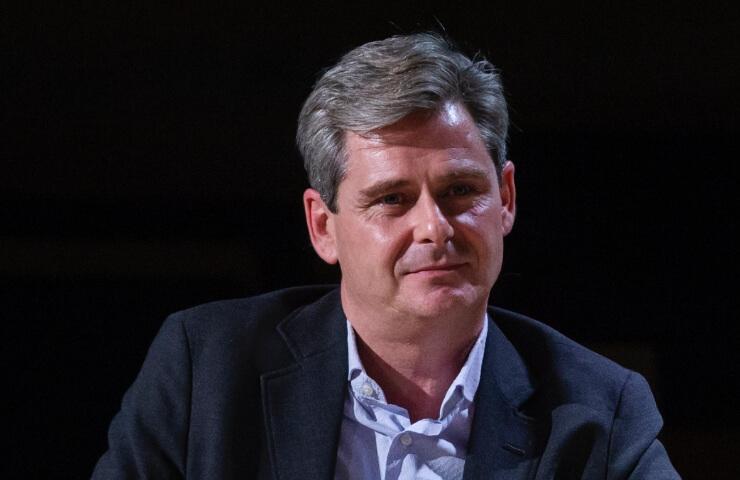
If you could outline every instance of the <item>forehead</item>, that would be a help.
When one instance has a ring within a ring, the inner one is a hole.
[[[474,121],[463,105],[455,102],[446,102],[439,110],[431,112],[423,111],[415,112],[392,125],[362,135],[352,132],[347,132],[345,139],[347,158],[345,179],[359,175],[363,177],[383,177],[405,171],[440,170],[446,173],[457,168],[469,169],[476,166],[481,170],[494,173],[495,168]]]
[[[413,112],[394,124],[375,130],[361,136],[351,132],[347,135],[362,138],[370,142],[388,145],[411,146],[426,148],[445,148],[451,145],[469,146],[477,144],[485,148],[479,131],[473,119],[465,107],[457,102],[445,102],[438,110]]]

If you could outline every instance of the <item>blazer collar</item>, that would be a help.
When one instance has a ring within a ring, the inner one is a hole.
[[[489,308],[489,328],[481,374],[481,379],[476,396],[475,409],[464,475],[465,480],[480,478],[527,478],[539,457],[537,439],[540,425],[536,420],[525,415],[521,410],[534,392],[534,387],[530,378],[527,367],[516,349],[495,322],[500,311]]]
[[[313,478],[333,478],[346,386],[347,368],[346,319],[341,307],[338,290],[334,290],[316,302],[301,309],[285,319],[277,328],[295,359],[295,363],[275,371],[265,373],[261,377],[262,405],[265,418],[268,454],[278,479],[283,480]]]
[[[277,328],[295,359],[295,364],[261,375],[262,404],[265,418],[268,454],[278,480],[333,477],[347,383],[347,364],[346,321],[338,289],[329,293],[316,302],[297,311],[280,323]],[[499,310],[489,309],[490,323],[475,405],[475,410],[464,475],[465,480],[480,478],[526,478],[539,458],[538,432],[542,426],[536,419],[528,417],[522,410],[535,390],[525,363],[515,347],[496,323]]]

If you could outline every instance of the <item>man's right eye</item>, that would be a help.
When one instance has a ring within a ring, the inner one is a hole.
[[[382,204],[389,205],[397,205],[401,203],[402,201],[402,196],[399,194],[388,194],[381,197],[380,201]]]

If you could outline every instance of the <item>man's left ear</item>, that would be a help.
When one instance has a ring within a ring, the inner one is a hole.
[[[516,213],[516,197],[515,174],[515,169],[514,165],[511,161],[507,161],[502,169],[500,177],[501,213],[501,218],[502,232],[504,236],[511,232],[514,224]]]

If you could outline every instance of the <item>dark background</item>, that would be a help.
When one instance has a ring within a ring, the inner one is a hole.
[[[621,2],[610,7],[590,2],[546,7],[512,2],[441,6],[423,2],[392,5],[347,3],[330,6],[244,5],[232,10],[180,2],[63,2],[55,7],[29,4],[0,12],[0,270],[4,381],[3,478],[80,478],[88,476],[106,444],[106,429],[164,317],[173,311],[214,299],[244,296],[292,285],[336,281],[336,271],[322,265],[312,251],[304,228],[300,194],[307,184],[293,140],[296,116],[318,72],[355,45],[397,33],[444,27],[468,52],[482,51],[502,70],[513,120],[509,155],[517,166],[519,209],[515,231],[507,240],[504,270],[492,296],[494,303],[534,316],[647,376],[666,420],[663,439],[684,478],[737,478],[740,435],[735,286],[737,229],[733,205],[738,177],[738,14],[731,7],[655,2],[637,7]]]

